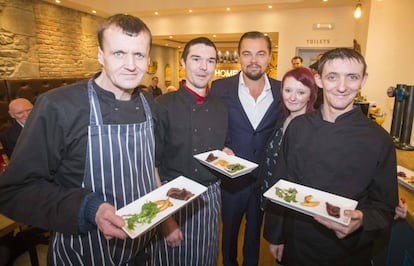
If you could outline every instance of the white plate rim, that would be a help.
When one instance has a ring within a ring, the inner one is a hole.
[[[128,235],[131,238],[135,238],[151,229],[156,226],[161,222],[174,213],[186,205],[199,196],[207,190],[206,186],[202,185],[195,181],[183,176],[180,176],[161,186],[147,194],[133,202],[117,210],[116,214],[120,216],[127,214],[135,213],[139,213],[143,204],[149,201],[154,201],[158,200],[167,199],[166,193],[170,188],[175,187],[180,188],[184,188],[194,194],[191,198],[186,201],[169,198],[174,205],[158,213],[156,217],[154,217],[150,224],[141,224],[136,226],[133,231],[127,228],[127,224],[122,228]],[[136,210],[138,211],[131,211],[131,209]]]
[[[397,174],[398,181],[399,183],[408,189],[414,191],[414,185],[410,184],[410,183],[403,179],[403,177],[399,177]],[[414,172],[402,166],[398,165],[397,166],[397,173],[401,171],[406,173],[406,175],[410,176],[414,176]]]
[[[320,190],[312,188],[288,181],[284,179],[281,179],[265,192],[263,196],[276,203],[288,208],[298,211],[307,215],[314,216],[318,215],[326,218],[333,221],[344,225],[348,225],[350,221],[350,217],[346,217],[343,213],[345,209],[348,210],[354,210],[358,203],[357,201],[334,194]],[[275,193],[275,187],[286,188],[294,187],[298,192],[297,199],[298,203],[289,203],[278,197]],[[320,201],[319,207],[308,207],[300,205],[300,203],[303,199],[304,195],[312,195],[314,196],[313,200]],[[338,218],[328,215],[326,208],[326,202],[332,204],[341,208],[341,214],[340,218]]]
[[[234,155],[234,156],[226,154],[226,153],[220,150],[212,150],[206,152],[200,153],[193,156],[195,158],[201,163],[227,176],[231,178],[235,178],[247,174],[251,172],[259,166],[255,163]],[[245,168],[241,170],[234,173],[230,173],[223,168],[219,166],[215,165],[211,162],[207,162],[206,160],[207,156],[211,153],[212,153],[220,159],[222,159],[226,160],[230,163],[239,163],[246,166]]]

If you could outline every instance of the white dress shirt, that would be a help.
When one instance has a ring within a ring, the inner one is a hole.
[[[274,99],[273,100],[273,95],[271,89],[270,83],[268,79],[267,75],[265,75],[265,86],[256,101],[251,95],[249,89],[245,84],[242,72],[240,72],[239,84],[238,89],[238,93],[239,99],[248,118],[252,126],[255,130],[258,126],[263,118],[269,107],[272,103]]]

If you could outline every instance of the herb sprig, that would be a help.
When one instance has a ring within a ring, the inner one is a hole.
[[[126,216],[127,226],[128,229],[132,230],[135,228],[136,224],[141,224],[145,223],[149,224],[159,211],[159,209],[155,203],[150,201],[142,205],[141,212],[137,214],[129,215],[124,215]]]
[[[283,198],[286,202],[290,203],[291,202],[297,202],[296,198],[297,190],[294,188],[282,189],[278,187],[276,187],[276,194],[279,198]]]

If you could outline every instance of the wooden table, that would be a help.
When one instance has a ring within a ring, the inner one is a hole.
[[[19,223],[16,222],[0,214],[0,237],[2,237],[6,235],[11,232],[19,226]]]
[[[406,219],[409,225],[414,229],[414,192],[401,185],[399,185],[399,196],[405,198],[407,203],[408,211],[407,217]],[[414,171],[414,151],[405,151],[397,149],[396,148],[398,166],[399,165],[400,165],[412,171]]]

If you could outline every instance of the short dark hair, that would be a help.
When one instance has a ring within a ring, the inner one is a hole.
[[[291,77],[300,82],[305,86],[309,88],[310,88],[310,96],[308,104],[307,102],[306,112],[310,112],[314,111],[314,104],[317,98],[318,88],[315,81],[314,76],[314,75],[310,69],[303,67],[298,67],[286,72],[282,79],[281,93],[283,93],[283,89],[286,78]],[[289,112],[285,105],[283,101],[282,102],[282,109],[285,114],[289,114]]]
[[[218,57],[216,45],[209,39],[205,37],[198,37],[191,40],[185,45],[181,58],[182,58],[185,62],[188,56],[189,52],[189,51],[191,47],[197,44],[203,44],[214,48],[216,52],[216,61]]]
[[[150,48],[152,44],[152,35],[150,30],[147,26],[142,20],[137,17],[129,15],[123,14],[116,14],[107,18],[98,26],[97,33],[98,42],[101,49],[103,49],[103,35],[105,30],[111,26],[115,26],[121,28],[124,34],[131,36],[137,36],[139,33],[144,32],[148,34],[150,38]]]
[[[298,59],[301,61],[299,62],[303,62],[303,61],[302,57],[298,56],[294,56],[291,60],[292,61]]]
[[[251,31],[243,34],[240,39],[238,45],[238,51],[240,55],[241,44],[244,39],[264,39],[267,43],[269,55],[271,53],[272,49],[272,43],[269,37],[263,33],[258,31]]]
[[[324,53],[318,62],[318,75],[322,75],[323,70],[324,66],[327,61],[331,61],[335,59],[353,59],[357,61],[362,64],[363,64],[363,75],[367,74],[366,73],[367,65],[365,60],[363,56],[358,52],[352,49],[348,48],[335,48]]]

